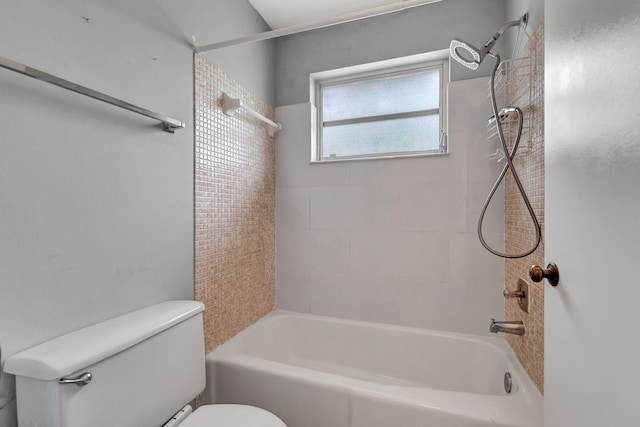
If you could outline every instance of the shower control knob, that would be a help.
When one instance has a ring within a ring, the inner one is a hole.
[[[529,274],[531,279],[535,282],[540,282],[546,278],[553,287],[557,286],[559,282],[559,269],[555,263],[549,263],[546,270],[537,265],[530,266]]]
[[[503,292],[504,299],[505,298],[524,298],[526,295],[524,291],[510,291],[506,289]]]

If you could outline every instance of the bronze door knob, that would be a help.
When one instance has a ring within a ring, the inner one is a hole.
[[[535,282],[541,282],[545,277],[553,287],[557,286],[559,282],[559,271],[557,265],[554,263],[550,263],[547,265],[547,269],[543,269],[543,268],[537,265],[530,266],[529,274],[531,279]]]

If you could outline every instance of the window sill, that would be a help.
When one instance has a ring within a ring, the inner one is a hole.
[[[336,163],[349,162],[372,161],[387,159],[403,159],[407,158],[428,157],[434,157],[447,156],[451,153],[448,152],[444,153],[417,153],[409,154],[401,155],[403,154],[386,155],[366,157],[350,158],[340,158],[324,160],[314,160],[308,163],[314,165],[319,164]]]

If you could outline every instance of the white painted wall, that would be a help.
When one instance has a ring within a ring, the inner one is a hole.
[[[476,222],[485,197],[499,172],[499,165],[486,157],[495,147],[486,141],[486,120],[491,115],[486,93],[486,78],[451,82],[449,89],[449,139],[451,154],[446,156],[309,164],[313,113],[311,104],[301,104],[277,108],[277,119],[284,125],[276,140],[276,186],[277,308],[338,317],[471,333],[487,334],[489,318],[503,316],[502,288],[504,282],[503,261],[483,250],[475,234]],[[492,206],[485,229],[491,241],[500,246],[503,242],[504,197],[502,191]]]
[[[447,49],[452,38],[460,38],[480,46],[505,23],[505,0],[447,0],[404,11],[281,38],[276,42],[276,106],[291,105],[309,101],[309,74],[311,73],[417,54]],[[451,65],[452,81],[490,75],[491,65],[489,61],[474,72],[456,63]],[[496,44],[497,53],[502,53],[503,42]]]
[[[192,51],[187,41],[193,33],[200,39],[218,39],[261,30],[265,25],[245,1],[162,0],[91,2],[80,0],[0,0],[0,56],[7,57],[187,122],[187,128],[172,135],[156,129],[154,121],[7,71],[0,68],[0,114],[2,126],[0,145],[0,361],[14,353],[67,332],[134,309],[168,299],[188,299],[193,297],[193,114]],[[266,94],[273,93],[273,84],[263,82],[263,76],[273,69],[271,59],[263,63],[254,50],[212,59],[229,73],[250,63],[251,71],[244,74],[252,90]],[[0,373],[0,427],[15,427],[15,407],[12,377]]]
[[[185,38],[191,42],[191,36],[195,37],[198,45],[208,44],[268,31],[269,27],[247,0],[189,0],[185,1],[163,0],[164,3],[172,5],[172,17],[183,31]],[[271,105],[275,105],[275,40],[269,40],[200,53],[206,59],[258,97]]]
[[[637,98],[640,93],[640,3],[636,0],[571,0],[545,2],[546,59],[545,74],[546,250],[547,261],[558,263],[561,276],[558,288],[548,287],[545,293],[545,427],[599,427],[603,426],[632,427],[640,425],[640,408],[638,401],[640,346],[637,329],[639,292],[637,263],[640,234],[638,223],[640,216],[640,105]]]

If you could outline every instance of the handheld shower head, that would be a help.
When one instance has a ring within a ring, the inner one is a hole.
[[[540,244],[542,236],[542,231],[538,220],[515,168],[513,160],[517,152],[522,133],[523,121],[523,113],[521,109],[516,107],[505,107],[498,111],[495,86],[496,82],[496,74],[500,65],[500,55],[490,51],[505,29],[516,26],[526,27],[528,20],[528,14],[524,14],[518,21],[513,21],[506,24],[486,42],[480,49],[465,41],[457,39],[452,40],[450,47],[450,54],[453,59],[470,69],[476,70],[487,55],[492,56],[495,62],[489,83],[491,104],[494,113],[493,117],[506,163],[499,177],[496,181],[485,202],[478,221],[477,231],[480,242],[488,251],[497,256],[510,259],[526,257],[536,250]],[[510,254],[500,252],[490,247],[485,240],[483,234],[483,223],[487,209],[508,170],[510,170],[511,174],[530,216],[535,229],[536,242],[530,249],[522,253]],[[503,120],[513,114],[518,118],[516,135],[510,150],[508,146],[502,124]]]
[[[506,24],[488,40],[483,45],[480,49],[465,41],[460,39],[455,39],[451,41],[450,48],[450,56],[455,60],[464,66],[472,70],[476,70],[499,38],[507,28],[518,26],[525,28],[528,22],[528,14],[524,14],[519,20],[510,22]]]

